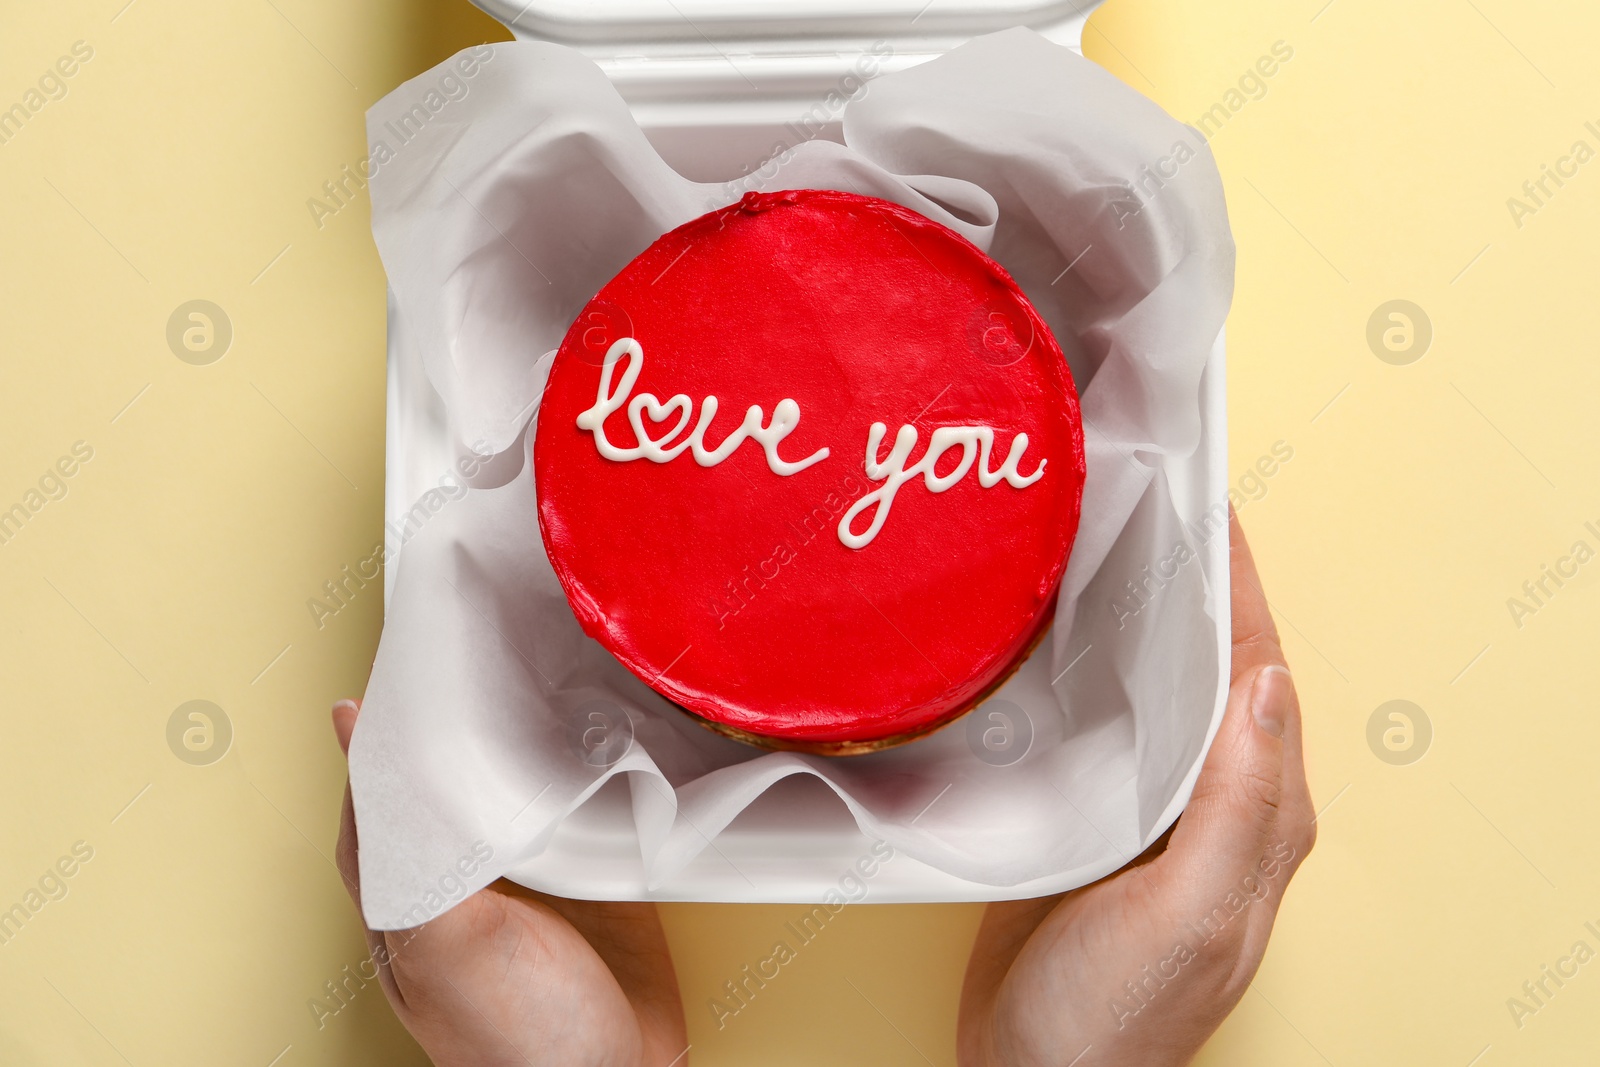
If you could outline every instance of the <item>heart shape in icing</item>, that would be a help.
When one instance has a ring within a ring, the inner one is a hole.
[[[648,444],[660,446],[678,437],[691,420],[693,404],[688,395],[680,393],[673,396],[663,403],[654,394],[642,393],[634,396],[628,406],[629,422],[641,445]],[[641,412],[654,424],[658,426],[666,422],[674,411],[678,412],[678,419],[671,431],[660,437],[654,437],[648,433],[641,419]],[[686,439],[676,449],[680,451],[689,444]]]

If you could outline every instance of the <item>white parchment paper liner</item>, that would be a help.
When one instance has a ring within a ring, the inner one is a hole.
[[[602,72],[574,50],[530,42],[495,45],[469,77],[447,63],[400,87],[371,109],[373,231],[391,284],[391,359],[416,361],[428,426],[391,418],[390,432],[429,441],[439,478],[400,487],[414,505],[401,528],[390,522],[388,615],[350,755],[365,915],[375,929],[416,925],[507,872],[532,867],[572,814],[613,776],[626,775],[632,804],[606,807],[607,833],[638,842],[638,886],[592,888],[593,895],[675,896],[674,881],[739,813],[782,777],[812,774],[839,796],[863,832],[991,897],[1069,887],[1119,866],[1153,839],[1180,808],[1221,711],[1226,644],[1225,484],[1218,464],[1196,464],[1205,417],[1214,451],[1221,410],[1203,411],[1201,383],[1231,300],[1233,252],[1219,175],[1202,138],[1087,60],[1022,29],[979,38],[933,62],[875,80],[844,112],[845,146],[812,141],[784,151],[740,184],[710,185],[686,181],[659,158]],[[1003,768],[981,758],[965,722],[891,751],[845,760],[762,752],[715,736],[688,721],[580,632],[541,547],[527,450],[549,355],[588,298],[659,235],[754,188],[838,188],[890,199],[953,227],[1004,264],[1054,328],[1082,393],[1088,465],[1082,521],[1050,637],[994,699],[1034,735],[1024,759]],[[634,740],[611,766],[593,766],[580,739],[596,705],[625,712]],[[586,885],[580,857],[541,887],[561,892]],[[774,897],[760,869],[739,872],[756,900]]]

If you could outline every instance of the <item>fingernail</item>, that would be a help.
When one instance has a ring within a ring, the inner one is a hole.
[[[332,723],[337,741],[342,752],[347,755],[354,724],[359,711],[359,706],[354,700],[344,699],[333,704],[331,713]]]
[[[1262,669],[1257,677],[1252,690],[1251,709],[1255,721],[1262,730],[1274,737],[1282,737],[1292,693],[1292,678],[1287,668],[1277,665],[1272,665]]]

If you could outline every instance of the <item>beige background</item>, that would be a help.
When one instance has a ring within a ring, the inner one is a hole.
[[[318,631],[304,602],[381,536],[384,288],[363,197],[317,229],[304,203],[363,150],[363,109],[403,79],[499,30],[458,0],[247,0],[220,5],[153,0],[6,1],[0,23],[0,107],[8,107],[80,39],[95,53],[0,152],[0,510],[18,502],[78,440],[94,453],[0,553],[0,910],[18,902],[80,840],[94,855],[0,952],[0,1061],[9,1064],[421,1064],[374,985],[319,1031],[306,1001],[366,952],[330,857],[343,771],[326,719],[332,699],[360,691],[382,621],[376,584]],[[1242,508],[1303,694],[1322,841],[1296,882],[1262,973],[1201,1064],[1534,1064],[1591,1062],[1599,1042],[1600,962],[1590,962],[1518,1028],[1506,1001],[1581,940],[1600,950],[1600,864],[1595,855],[1597,561],[1516,622],[1506,602],[1581,539],[1600,550],[1596,426],[1600,161],[1583,167],[1518,226],[1506,202],[1581,139],[1600,150],[1599,17],[1589,4],[1498,0],[1232,0],[1114,0],[1091,24],[1085,51],[1184,120],[1195,121],[1279,40],[1295,53],[1214,137],[1241,256],[1229,337],[1234,481],[1281,440],[1294,454]],[[704,1005],[723,980],[766,950],[793,908],[667,906],[697,1064],[952,1063],[953,1009],[978,907],[853,907],[720,1033]],[[221,304],[236,333],[226,357],[206,367],[179,362],[164,340],[168,315],[195,297]],[[165,741],[168,716],[189,699],[214,700],[232,721],[232,749],[209,767],[181,763]],[[1391,298],[1420,304],[1435,331],[1427,354],[1404,367],[1379,361],[1365,339],[1370,314]],[[1392,698],[1420,705],[1435,734],[1424,759],[1395,767],[1368,747],[1368,717]]]

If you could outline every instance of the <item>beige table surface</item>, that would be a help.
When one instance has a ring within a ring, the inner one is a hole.
[[[247,0],[207,4],[169,0],[6,1],[0,19],[0,106],[39,104],[0,147],[0,511],[21,503],[29,517],[0,547],[0,907],[40,905],[0,949],[0,1064],[301,1065],[424,1063],[373,985],[320,1027],[307,1002],[366,952],[330,857],[344,770],[327,724],[332,699],[360,691],[382,622],[376,584],[318,629],[305,602],[381,536],[384,285],[362,197],[317,226],[305,202],[363,152],[363,110],[401,80],[499,29],[458,0]],[[1255,987],[1201,1057],[1201,1064],[1574,1064],[1600,1056],[1600,962],[1586,962],[1531,1013],[1507,1005],[1583,942],[1600,951],[1600,860],[1596,859],[1600,501],[1597,251],[1600,217],[1600,15],[1591,4],[1497,0],[1113,0],[1087,31],[1086,53],[1188,122],[1209,114],[1240,253],[1229,353],[1233,477],[1303,696],[1322,840],[1294,886]],[[724,980],[765,951],[794,908],[679,905],[663,909],[684,989],[696,1064],[952,1064],[953,1011],[978,906],[850,908],[746,1010],[719,1032],[705,1004]],[[179,361],[165,337],[169,315],[194,298],[220,305],[234,333],[225,357],[202,367]],[[201,767],[177,759],[165,732],[176,707],[199,698],[222,708],[233,735],[225,756]],[[1367,343],[1373,311],[1403,298],[1431,322],[1432,343],[1419,360]],[[1369,720],[1389,700],[1413,702],[1411,751],[1369,745]],[[28,896],[77,848],[63,897]],[[1293,53],[1268,79],[1245,77],[1279,41]],[[1275,445],[1293,452],[1267,479],[1250,471]],[[73,73],[29,98],[63,55]]]

